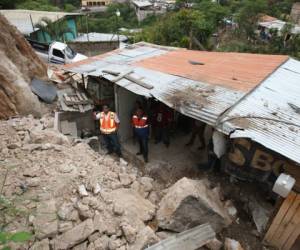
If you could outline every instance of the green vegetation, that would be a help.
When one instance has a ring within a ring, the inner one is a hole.
[[[55,6],[48,0],[29,0],[21,1],[19,0],[17,4],[16,5],[17,8],[20,9],[38,10],[43,11],[60,11],[60,8],[56,6]]]
[[[134,28],[138,26],[138,23],[134,9],[127,3],[123,4],[118,3],[114,3],[109,5],[106,12],[92,15],[88,17],[88,28],[89,32],[94,32],[111,33],[116,32],[118,28],[122,27],[127,28]],[[86,27],[87,26],[83,25],[82,30],[84,32],[86,32]],[[120,12],[120,16],[115,15],[118,10]]]
[[[0,231],[0,244],[1,250],[8,250],[12,249],[7,245],[11,242],[18,243],[22,243],[30,240],[32,237],[31,233],[25,232],[20,232],[12,233]]]

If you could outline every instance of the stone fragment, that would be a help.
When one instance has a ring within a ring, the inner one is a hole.
[[[33,222],[35,232],[35,236],[39,239],[49,238],[54,236],[57,234],[58,230],[58,224],[56,212],[55,201],[53,200],[49,200],[47,201],[41,202],[37,207],[36,217],[35,218]]]
[[[126,187],[127,187],[133,183],[133,180],[134,182],[136,178],[135,175],[130,175],[126,173],[119,173],[119,179],[122,185]]]
[[[71,215],[74,209],[74,207],[72,203],[70,203],[64,202],[60,208],[59,208],[57,213],[59,218],[62,220],[71,220]]]
[[[72,250],[86,250],[87,248],[87,241],[84,242],[79,244],[73,247]]]
[[[137,230],[129,224],[127,223],[122,223],[121,225],[122,231],[128,243],[130,244],[134,243],[134,242],[136,238]]]
[[[115,215],[120,216],[124,214],[124,210],[123,206],[120,205],[122,204],[116,203],[115,202],[113,209],[114,214],[117,214]]]
[[[66,232],[54,239],[53,244],[53,246],[54,250],[62,250],[70,248],[82,242],[87,239],[89,235],[91,235],[94,231],[94,227],[92,219],[87,219],[76,226],[74,227],[70,230]]]
[[[227,238],[225,238],[224,249],[225,250],[243,250],[243,249],[240,243],[237,241],[233,239]]]
[[[124,240],[125,239],[118,238],[114,235],[115,236],[110,237],[108,244],[108,249],[111,250],[115,250],[117,249],[126,243]]]
[[[145,192],[149,192],[153,190],[153,179],[149,177],[141,177],[139,180],[141,184],[142,185]]]
[[[159,227],[177,232],[182,232],[195,226],[209,222],[215,231],[219,232],[223,227],[227,226],[232,222],[227,210],[224,206],[219,197],[215,192],[211,192],[206,182],[202,180],[193,180],[186,178],[182,178],[169,188],[166,195],[162,199],[159,204],[159,208],[157,212],[157,218]]]
[[[94,216],[94,212],[90,209],[88,205],[85,205],[80,202],[77,202],[76,206],[77,210],[78,208],[79,216],[84,219],[91,218]]]
[[[98,239],[94,241],[94,249],[92,250],[108,250],[109,241],[109,237],[108,236],[104,234],[105,235],[103,235]]]
[[[121,158],[120,159],[120,163],[119,161],[120,166],[126,166],[124,167],[128,166],[128,163],[125,159]]]
[[[205,246],[210,250],[220,250],[222,248],[223,244],[223,243],[216,238],[214,239],[209,241]]]
[[[107,235],[111,235],[116,234],[118,229],[119,229],[120,223],[118,219],[113,215],[110,215],[112,214],[105,212],[101,212],[103,213],[96,213],[94,217],[94,224],[95,230],[97,230],[101,233],[106,233]]]
[[[44,239],[41,241],[35,242],[33,246],[29,249],[32,250],[50,250],[50,246],[49,245],[50,243],[48,238],[45,239]]]
[[[88,196],[88,193],[84,185],[79,185],[78,190],[78,192],[81,197]]]
[[[94,242],[95,241],[101,237],[101,233],[97,231],[96,232],[92,234],[88,237],[88,241],[90,242]]]
[[[73,223],[71,222],[62,222],[60,223],[59,224],[59,225],[58,229],[60,233],[63,233],[72,229],[73,227]]]
[[[130,250],[141,250],[146,248],[158,242],[159,240],[159,239],[155,234],[153,230],[148,226],[142,230],[138,232],[135,243],[130,246],[129,249]]]

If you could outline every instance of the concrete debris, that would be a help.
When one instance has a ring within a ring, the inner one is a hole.
[[[135,180],[136,179],[135,175],[131,175],[124,173],[119,173],[119,179],[121,183],[124,187],[127,187],[131,185]]]
[[[59,228],[58,229],[60,233],[63,233],[72,229],[73,227],[73,223],[69,221],[67,222],[62,222],[59,224]]]
[[[243,250],[243,249],[240,243],[237,241],[233,239],[227,238],[225,238],[224,249],[225,250]]]
[[[94,241],[94,248],[92,249],[99,250],[107,250],[109,245],[109,238],[108,236],[104,234],[104,235],[101,236],[101,237]]]
[[[194,226],[209,222],[215,231],[219,232],[223,227],[227,226],[232,222],[227,210],[220,200],[220,197],[210,190],[207,183],[203,180],[193,180],[186,178],[182,178],[172,186],[168,190],[167,194],[164,196],[159,204],[159,208],[157,214],[157,218],[159,227],[177,232],[181,232],[193,227]]]
[[[56,235],[58,231],[58,222],[56,212],[55,200],[49,200],[44,202],[43,202],[38,205],[36,213],[36,216],[33,222],[36,237],[41,240],[42,239],[52,237]]]
[[[210,223],[205,223],[207,224],[200,225],[188,230],[174,235],[146,249],[151,250],[179,250],[183,249],[188,250],[196,250],[207,244],[207,242],[215,238],[215,233],[209,224]]]
[[[138,194],[138,193],[133,190],[129,189],[121,188],[122,189],[118,189],[111,192],[111,197],[113,200],[115,205],[118,205],[119,207],[123,207],[126,215],[129,218],[137,218],[143,221],[148,221],[152,219],[154,217],[155,213],[155,207],[150,201],[145,199]]]
[[[57,214],[60,219],[63,220],[71,220],[72,214],[73,210],[74,212],[74,207],[72,203],[66,202],[64,202],[58,210]]]
[[[259,202],[258,202],[256,198],[253,197],[249,200],[248,205],[248,209],[255,224],[258,232],[261,233],[263,233],[266,227],[270,217],[272,210],[273,210],[271,206],[268,205],[270,204],[263,204]]]
[[[29,249],[32,250],[50,250],[50,243],[48,238],[44,239],[41,241],[34,243],[34,245]]]
[[[88,196],[89,195],[84,185],[80,185],[78,188],[78,192],[80,196],[85,197],[83,196]]]
[[[141,250],[146,248],[158,242],[159,240],[159,239],[155,234],[153,230],[148,226],[138,232],[135,243],[129,247],[129,250]]]
[[[94,227],[93,222],[91,219],[87,219],[70,230],[66,232],[54,239],[52,243],[53,247],[54,250],[61,250],[70,248],[84,241],[90,235],[94,232]]]
[[[209,250],[219,250],[223,247],[223,243],[216,238],[215,238],[211,240],[205,245]]]
[[[115,250],[119,248],[125,244],[126,244],[125,240],[121,238],[117,238],[116,236],[111,236],[113,237],[110,237],[108,244],[108,249],[111,250]]]
[[[126,223],[122,223],[121,226],[123,233],[128,243],[131,244],[135,242],[136,238],[137,230],[129,224],[125,222]]]

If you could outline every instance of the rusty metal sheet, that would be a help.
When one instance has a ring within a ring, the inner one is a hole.
[[[282,155],[300,164],[300,72],[300,62],[294,59],[290,59],[280,67],[258,87],[234,106],[225,114],[221,117],[218,123],[218,128],[228,134],[231,133],[231,138],[238,138],[242,137],[249,138]]]

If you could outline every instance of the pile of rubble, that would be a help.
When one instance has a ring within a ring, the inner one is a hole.
[[[0,121],[0,176],[7,179],[0,178],[0,182],[5,181],[3,192],[3,196],[14,201],[15,207],[23,212],[12,221],[10,214],[1,216],[1,224],[7,223],[6,231],[18,231],[23,230],[32,232],[34,236],[32,240],[18,249],[85,249],[134,250],[143,249],[165,238],[169,235],[189,229],[204,223],[209,222],[216,232],[229,225],[236,216],[236,210],[230,202],[222,202],[217,189],[210,189],[208,181],[199,181],[183,178],[167,189],[163,189],[151,178],[143,175],[131,164],[108,155],[102,155],[92,150],[88,144],[89,140],[77,139],[71,140],[53,129],[53,118],[50,114],[36,120],[31,116],[4,121]]]

